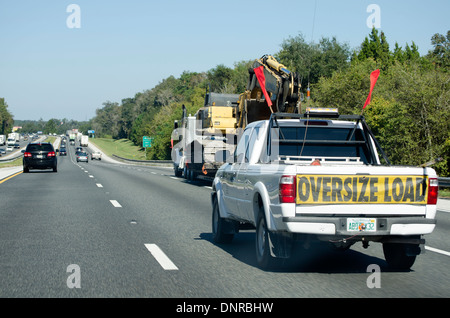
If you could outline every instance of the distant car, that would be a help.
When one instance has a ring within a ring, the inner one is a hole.
[[[78,155],[78,153],[84,152],[82,147],[76,147],[75,154]]]
[[[60,147],[59,151],[59,155],[62,156],[66,156],[67,154],[66,148],[64,147]]]
[[[78,152],[77,155],[77,162],[84,161],[84,162],[88,162],[88,155],[84,152]]]
[[[8,145],[6,149],[6,151],[12,152],[14,148],[12,147],[14,146]]]
[[[15,143],[14,146],[14,148],[20,148],[20,144],[19,143]]]
[[[23,172],[26,173],[31,169],[53,169],[53,172],[57,172],[57,159],[55,151],[52,144],[47,142],[34,142],[28,144],[24,152],[23,161]]]
[[[0,148],[0,154],[6,154],[6,150],[4,148]]]
[[[93,151],[91,155],[91,160],[98,159],[96,160],[101,160],[101,157],[102,155],[100,151]]]

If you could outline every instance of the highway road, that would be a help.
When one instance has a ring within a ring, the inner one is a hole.
[[[210,188],[207,184],[175,178],[171,168],[108,163],[104,160],[76,163],[73,146],[68,146],[68,157],[58,157],[58,173],[47,170],[18,174],[0,184],[0,297],[51,297],[60,298],[97,297],[204,298],[280,298],[341,297],[354,298],[381,297],[385,298],[402,297],[450,297],[449,250],[450,212],[439,211],[437,227],[433,234],[426,237],[429,248],[424,255],[419,255],[411,271],[405,272],[390,271],[384,260],[381,244],[373,243],[367,250],[358,245],[343,253],[327,250],[309,251],[296,261],[272,271],[262,271],[255,264],[254,231],[244,231],[235,236],[233,243],[225,245],[213,244],[211,236],[211,219]],[[380,270],[377,277],[368,269],[374,263]],[[368,286],[376,279],[378,286]]]

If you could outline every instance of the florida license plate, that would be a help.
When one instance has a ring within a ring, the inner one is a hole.
[[[374,218],[347,218],[347,231],[358,231],[375,232],[376,230],[376,219]]]

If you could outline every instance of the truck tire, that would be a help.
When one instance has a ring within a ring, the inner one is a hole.
[[[227,226],[226,222],[227,222],[225,219],[220,216],[219,208],[217,199],[217,195],[214,199],[213,203],[212,212],[212,237],[214,242],[217,243],[230,243],[233,239],[235,234],[231,233],[226,233],[225,230]]]
[[[272,257],[270,250],[269,241],[269,232],[267,228],[267,225],[264,214],[262,211],[258,215],[256,226],[256,235],[255,239],[256,255],[256,260],[258,265],[261,269],[266,270],[271,268],[275,266],[276,262],[276,258]]]
[[[402,270],[409,270],[415,262],[416,255],[411,255],[408,253],[408,249],[417,249],[420,247],[417,245],[401,243],[383,243],[383,250],[386,261],[391,269]]]
[[[181,177],[182,175],[182,170],[177,167],[179,166],[174,165],[174,175],[177,177]]]

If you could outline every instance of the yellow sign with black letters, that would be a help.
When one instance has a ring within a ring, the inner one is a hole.
[[[378,175],[374,176],[368,175],[297,175],[297,189],[296,204],[368,204],[426,204],[427,200],[427,189],[428,180],[427,176],[383,175]]]

